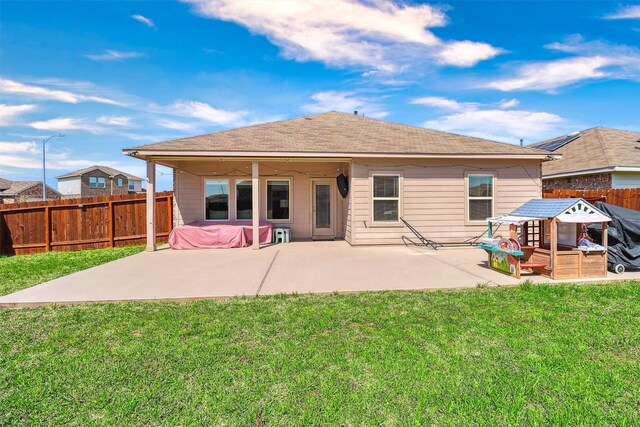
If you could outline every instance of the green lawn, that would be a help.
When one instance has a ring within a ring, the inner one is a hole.
[[[186,303],[139,303],[11,310],[0,311],[0,425],[432,425],[640,425],[640,281],[598,285],[528,285],[510,288],[428,292],[391,292],[336,295],[260,297]]]
[[[0,296],[5,295],[50,280],[133,254],[143,250],[144,246],[130,246],[124,247],[72,252],[54,252],[20,256],[6,257],[0,257]]]

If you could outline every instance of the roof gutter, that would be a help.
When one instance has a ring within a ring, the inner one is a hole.
[[[316,160],[321,159],[325,161],[332,160],[347,161],[353,158],[417,158],[422,159],[445,158],[510,159],[536,159],[543,160],[560,159],[562,155],[545,153],[537,154],[484,154],[480,153],[462,154],[401,154],[379,153],[320,153],[298,152],[224,152],[202,151],[161,151],[126,149],[122,153],[130,156],[147,160],[161,159],[182,160],[192,160],[196,157],[200,160],[249,160],[279,161],[292,159],[301,160]]]
[[[640,173],[640,167],[634,167],[614,166],[616,167],[611,167],[591,169],[584,170],[551,174],[544,174],[542,179],[547,179],[567,177],[576,176],[588,175],[601,173],[624,172],[636,172]]]

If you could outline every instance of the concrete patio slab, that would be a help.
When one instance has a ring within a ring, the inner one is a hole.
[[[36,306],[46,304],[68,304],[141,300],[180,300],[289,293],[311,293],[398,290],[420,290],[473,287],[479,284],[498,286],[516,285],[528,277],[518,280],[487,268],[485,251],[473,248],[464,248],[433,250],[411,246],[387,246],[353,247],[343,241],[329,242],[299,242],[270,246],[258,251],[247,248],[179,251],[166,248],[153,253],[145,252],[56,279],[0,298],[0,307]],[[640,272],[631,272],[620,275],[609,273],[609,279],[640,279]],[[534,282],[554,282],[539,276],[530,276]]]

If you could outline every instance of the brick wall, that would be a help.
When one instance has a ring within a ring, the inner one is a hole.
[[[543,179],[543,191],[548,191],[556,189],[571,190],[585,190],[608,189],[612,188],[612,181],[610,173],[604,173],[600,174],[596,174],[568,177],[548,179]]]
[[[42,185],[36,185],[26,189],[18,194],[14,196],[6,197],[0,197],[0,203],[8,204],[11,203],[18,203],[37,200],[42,200]],[[47,186],[46,189],[46,195],[48,200],[58,200],[61,198],[60,194],[54,191],[51,187]]]
[[[25,198],[29,200],[32,199],[42,199],[42,185],[38,185],[27,189],[19,193],[17,199]],[[59,200],[61,197],[59,193],[55,192],[52,188],[47,185],[46,188],[46,196],[48,200]]]
[[[124,195],[128,194],[128,180],[126,176],[121,174],[114,176],[112,180],[108,174],[100,170],[94,170],[81,176],[81,197],[109,196],[110,195]],[[105,178],[105,188],[90,188],[90,177]],[[123,183],[122,187],[118,187],[118,179],[121,178]],[[111,190],[113,185],[113,191]]]

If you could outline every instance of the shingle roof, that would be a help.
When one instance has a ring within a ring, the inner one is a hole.
[[[532,199],[509,214],[510,217],[539,218],[557,218],[560,222],[579,223],[588,223],[609,221],[612,219],[583,199],[579,198],[571,198],[569,199]]]
[[[6,179],[0,178],[0,191],[2,191],[8,189],[11,185],[11,181]]]
[[[68,178],[80,176],[92,171],[98,169],[111,176],[119,175],[123,175],[132,180],[142,180],[142,178],[118,170],[107,166],[98,165],[94,165],[89,167],[58,176],[57,177],[58,179],[63,178]]]
[[[554,153],[562,154],[562,159],[543,163],[542,168],[543,176],[606,168],[621,167],[640,167],[640,149],[636,148],[640,145],[640,132],[625,131],[603,127],[596,127],[579,132],[580,136],[567,144],[557,149]],[[530,147],[536,147],[551,141],[554,139],[530,145]]]
[[[532,148],[519,146],[390,122],[351,114],[330,112],[245,127],[128,148],[123,151],[150,151],[217,152],[240,153],[244,152],[277,153],[321,153],[362,154],[469,155],[477,154],[490,155],[543,155],[547,152]]]
[[[576,198],[567,198],[563,199],[532,199],[509,214],[513,216],[517,216],[535,218],[554,218],[569,208],[582,199]]]
[[[18,195],[22,192],[36,185],[40,185],[43,184],[39,181],[10,181],[10,186],[3,191],[0,188],[0,196],[14,196]],[[57,193],[59,192],[48,185],[47,184],[47,188]],[[3,181],[8,181],[7,179]]]

